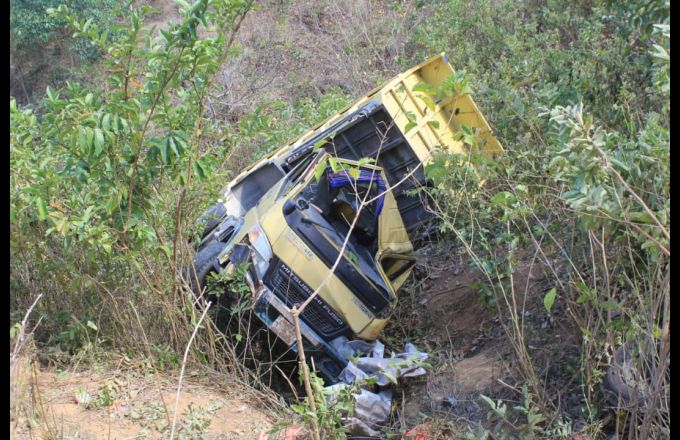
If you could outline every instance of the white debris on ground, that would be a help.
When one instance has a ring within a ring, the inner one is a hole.
[[[350,341],[337,348],[341,351],[351,350],[353,352],[359,351],[368,355],[356,358],[350,357],[350,362],[339,375],[340,383],[325,388],[332,401],[339,391],[349,386],[359,386],[358,391],[354,392],[355,404],[353,416],[346,419],[345,424],[352,435],[376,437],[380,435],[379,429],[387,423],[391,409],[392,395],[391,385],[396,384],[399,378],[420,376],[426,373],[422,365],[428,357],[427,353],[418,351],[414,345],[406,342],[403,352],[384,358],[384,346],[379,340],[371,344],[361,341]]]

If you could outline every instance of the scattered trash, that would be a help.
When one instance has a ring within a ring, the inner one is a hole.
[[[363,352],[366,356],[355,358],[350,356],[350,361],[340,374],[339,377],[342,382],[325,388],[330,391],[331,400],[341,390],[349,386],[357,385],[361,387],[359,392],[355,396],[355,406],[353,416],[348,418],[345,422],[345,426],[353,435],[375,437],[380,435],[379,429],[387,423],[391,409],[392,395],[390,385],[396,384],[399,378],[420,376],[426,373],[423,366],[428,357],[427,353],[418,351],[414,345],[410,343],[405,344],[404,351],[385,358],[384,353],[384,345],[377,340],[371,344],[361,341],[349,341],[337,349],[342,350],[361,347]]]
[[[288,428],[287,428],[284,434],[284,440],[296,440],[297,436],[303,429],[303,427],[299,425],[294,425]]]
[[[426,424],[420,424],[422,425],[417,425],[407,432],[402,436],[402,440],[428,440],[427,434],[428,435],[430,430],[430,426]]]
[[[87,409],[91,404],[93,400],[92,396],[82,387],[79,387],[74,396],[74,400],[76,404],[83,407]]]
[[[130,409],[128,405],[124,403],[113,403],[112,408],[111,415],[125,416],[129,411],[129,409]]]

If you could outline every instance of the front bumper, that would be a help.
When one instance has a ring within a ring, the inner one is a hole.
[[[264,274],[262,272],[263,264],[256,264],[257,256],[251,244],[245,241],[235,246],[229,254],[229,259],[232,264],[238,265],[249,263],[245,275],[246,281],[252,293],[252,304],[255,315],[280,339],[294,351],[298,351],[294,322],[290,310],[294,305],[303,303],[313,294],[313,290],[284,263],[277,256],[272,257]],[[338,383],[338,377],[349,361],[347,354],[340,354],[333,345],[347,341],[347,336],[351,336],[351,331],[348,325],[318,294],[306,307],[300,316],[300,330],[306,354],[313,359],[316,369],[324,378],[328,384]]]
[[[254,307],[255,314],[265,325],[294,351],[298,351],[294,327],[293,317],[285,303],[267,287],[261,283]],[[303,341],[305,353],[314,359],[315,366],[330,385],[338,382],[338,376],[348,363],[348,358],[339,353],[325,340],[304,321],[299,319],[300,331]]]

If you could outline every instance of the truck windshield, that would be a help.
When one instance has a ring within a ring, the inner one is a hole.
[[[242,215],[255,206],[270,189],[284,177],[283,171],[279,166],[274,163],[267,163],[257,169],[252,171],[239,182],[231,187],[230,191],[227,191],[227,205],[228,211],[234,215]]]

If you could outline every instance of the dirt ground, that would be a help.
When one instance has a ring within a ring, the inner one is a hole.
[[[179,4],[177,3],[165,0],[150,0],[145,1],[138,1],[135,6],[147,5],[155,9],[156,12],[149,14],[145,19],[145,24],[148,28],[167,29],[169,25],[169,22],[177,23],[180,21]]]
[[[27,358],[19,359],[15,375],[11,379],[10,438],[25,439],[161,439],[169,436],[175,411],[176,378],[157,379],[153,374],[147,375],[119,370],[76,372],[60,372],[42,369]],[[227,439],[275,439],[275,434],[265,438],[266,433],[272,429],[274,416],[251,400],[250,395],[236,391],[226,392],[200,383],[190,376],[183,384],[177,407],[176,433],[182,438]]]

